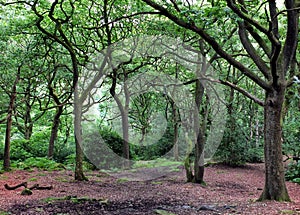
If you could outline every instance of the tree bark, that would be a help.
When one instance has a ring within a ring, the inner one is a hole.
[[[76,152],[75,165],[75,180],[81,181],[85,181],[88,179],[84,176],[83,169],[83,156],[84,158],[82,147],[81,149],[82,139],[82,129],[81,125],[82,113],[82,105],[79,99],[79,94],[78,89],[79,91],[77,84],[75,85],[74,94],[74,101],[75,99],[74,106],[74,127]]]
[[[115,91],[117,82],[117,72],[114,68],[114,71],[112,79],[112,85],[110,89],[110,93],[111,95],[114,99],[117,105],[121,115],[123,142],[122,150],[123,156],[125,159],[123,165],[124,168],[128,168],[130,164],[129,160],[130,158],[129,137],[129,123],[128,116],[130,97],[129,92],[126,84],[127,74],[126,76],[126,71],[124,71],[124,87],[123,87],[125,98],[125,104],[123,105],[120,99],[116,93]]]
[[[4,154],[4,158],[3,167],[5,171],[8,171],[10,168],[10,150],[11,136],[12,120],[12,116],[15,104],[16,97],[17,95],[17,90],[16,92],[17,85],[20,79],[20,75],[21,67],[20,65],[18,68],[18,70],[12,89],[10,97],[10,102],[7,117],[6,124],[5,141]]]
[[[174,137],[173,141],[174,145],[173,150],[174,159],[177,161],[179,161],[179,156],[178,141],[179,129],[178,114],[178,110],[174,101],[172,99],[171,101],[173,116],[173,121]]]
[[[54,150],[55,142],[57,138],[58,134],[58,130],[60,123],[60,116],[62,115],[63,111],[63,106],[58,106],[53,120],[51,132],[49,143],[48,150],[48,157],[49,159],[53,159],[54,154]]]
[[[204,88],[199,78],[196,82],[195,96],[196,112],[194,118],[195,116],[195,122],[194,120],[195,126],[196,141],[195,144],[195,150],[194,171],[194,183],[202,183],[205,181],[203,180],[204,174],[204,150],[205,138],[204,136],[205,134],[202,128],[202,126],[200,126],[199,115],[199,111],[204,92]]]
[[[290,197],[289,197],[285,183],[285,176],[283,164],[282,151],[282,124],[281,120],[282,114],[282,105],[284,101],[285,87],[283,86],[278,89],[274,89],[266,92],[266,95],[264,111],[264,139],[265,169],[265,186],[262,194],[258,200],[263,200],[290,201]]]
[[[24,123],[24,136],[26,140],[30,140],[30,139],[32,135],[33,129],[33,121],[31,116],[31,112],[32,108],[30,92],[31,90],[31,84],[29,80],[29,82],[26,90],[25,99],[25,106]]]

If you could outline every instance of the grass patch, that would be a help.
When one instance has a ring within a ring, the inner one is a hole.
[[[228,172],[224,170],[220,170],[215,173],[219,174],[223,174]]]
[[[12,167],[14,167],[18,169],[21,169],[29,171],[33,171],[33,168],[36,168],[40,170],[48,170],[46,171],[60,170],[65,169],[64,165],[60,163],[58,163],[54,161],[44,157],[30,157],[32,158],[27,158],[27,159],[21,162],[12,162]]]
[[[45,173],[41,173],[43,172],[36,174],[36,176],[42,176],[40,177],[47,176],[47,174]]]
[[[34,209],[36,210],[35,211],[40,213],[44,212],[44,209],[39,207]]]
[[[161,215],[177,215],[175,214],[174,213],[163,210],[157,210],[159,209],[155,210],[155,213]]]
[[[137,161],[133,166],[133,168],[150,168],[159,167],[176,166],[177,168],[182,165],[182,162],[181,162],[170,160],[163,158],[159,158],[154,160],[148,161]]]
[[[55,180],[61,182],[69,182],[70,181],[68,177],[64,176],[58,176],[60,177],[56,177]]]
[[[33,177],[34,178],[29,178],[28,181],[33,182],[39,180],[37,178]]]
[[[6,175],[0,175],[0,180],[8,180],[8,176]],[[1,215],[1,212],[0,214]]]
[[[125,178],[118,178],[117,181],[117,183],[124,183],[129,181],[129,179]]]
[[[70,196],[67,196],[63,197],[49,197],[41,200],[46,203],[48,203],[46,204],[53,203],[63,201],[71,201],[73,203],[78,204],[86,202],[92,202],[97,201],[101,203],[102,204],[108,204],[109,200],[107,199],[96,199],[88,197],[84,197]]]
[[[157,185],[158,184],[162,184],[164,182],[158,181],[152,181],[151,184]]]
[[[295,215],[296,214],[300,214],[299,212],[291,210],[281,210],[281,212],[279,213],[284,214],[291,214]]]

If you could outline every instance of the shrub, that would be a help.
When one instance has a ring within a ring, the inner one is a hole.
[[[264,156],[264,151],[263,147],[258,147],[256,148],[249,148],[247,152],[247,160],[245,161],[252,163],[259,163],[263,162]]]
[[[221,144],[217,151],[216,156],[217,159],[219,160],[223,163],[230,166],[241,166],[245,164],[247,160],[247,155],[246,140],[244,136],[240,130],[231,131],[228,127],[225,131],[223,139]]]
[[[33,168],[37,168],[41,170],[57,170],[64,169],[64,167],[63,165],[52,160],[50,160],[44,157],[30,157],[32,158],[28,158],[22,162],[15,162],[11,165],[19,169],[29,170]]]
[[[299,183],[300,185],[300,162],[293,162],[288,165],[288,168],[286,172],[285,176],[287,180],[292,181],[296,183]]]
[[[136,156],[137,156],[137,160],[153,160],[161,157],[168,153],[173,147],[173,143],[174,137],[173,128],[171,127],[171,123],[169,123],[164,134],[163,135],[157,142],[147,146],[142,146],[134,145],[133,149]]]

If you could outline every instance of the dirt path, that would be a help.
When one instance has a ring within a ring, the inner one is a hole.
[[[129,181],[124,178],[115,178],[99,172],[88,172],[89,182],[77,182],[73,181],[73,173],[68,171],[55,171],[51,172],[35,171],[31,172],[21,171],[16,171],[0,175],[0,208],[4,211],[14,214],[58,214],[62,215],[87,214],[123,214],[121,215],[138,214],[179,214],[256,214],[300,214],[300,185],[287,182],[288,189],[293,202],[289,203],[278,203],[273,201],[261,202],[255,202],[262,191],[264,181],[263,164],[250,164],[243,168],[231,168],[219,165],[206,168],[205,179],[207,183],[205,187],[197,184],[185,183],[185,178],[184,171],[174,172],[167,176],[158,178],[154,180],[142,181]],[[5,190],[3,185],[7,183],[11,185],[17,184],[27,180],[29,186],[36,183],[42,186],[53,185],[53,190],[34,190],[33,194],[29,196],[21,196],[22,187],[12,191]]]

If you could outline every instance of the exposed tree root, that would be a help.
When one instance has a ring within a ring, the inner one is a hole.
[[[10,186],[7,184],[4,185],[5,189],[10,190],[14,190],[20,187],[24,187],[24,189],[22,192],[23,193],[24,190],[25,190],[30,191],[35,190],[33,189],[38,190],[50,190],[54,187],[50,186],[40,186],[39,184],[35,184],[30,187],[27,187],[27,182],[23,182],[14,186]],[[26,195],[30,195],[33,193],[31,192],[31,194],[27,194]],[[25,195],[26,194],[24,194],[21,195]]]
[[[14,186],[10,186],[7,184],[4,185],[5,189],[10,190],[14,190],[18,188],[24,186],[22,187],[27,188],[27,182],[23,182],[19,184]]]

